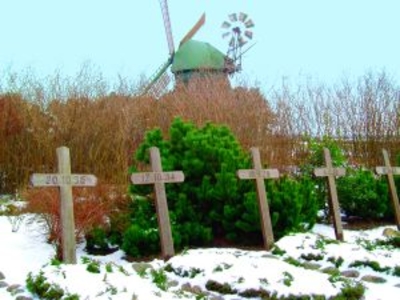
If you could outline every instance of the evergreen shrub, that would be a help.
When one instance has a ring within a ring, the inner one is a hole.
[[[389,197],[387,184],[385,178],[375,176],[371,171],[360,168],[358,169],[348,169],[346,176],[338,179],[337,184],[338,197],[342,211],[348,216],[355,216],[361,218],[374,220],[390,218],[393,214]]]
[[[87,233],[85,235],[86,245],[86,249],[89,253],[93,254],[102,253],[106,253],[111,250],[110,249],[108,241],[107,234],[106,230],[100,227],[95,227]]]
[[[164,171],[181,170],[185,175],[185,182],[165,185],[175,248],[180,249],[189,246],[206,246],[219,241],[242,244],[261,244],[261,228],[254,180],[238,180],[236,176],[237,169],[251,169],[251,159],[249,153],[242,150],[237,140],[226,126],[207,123],[198,129],[193,123],[177,118],[172,122],[169,133],[169,139],[164,139],[160,129],[155,129],[147,132],[144,140],[135,153],[134,164],[130,169],[130,173],[137,172],[149,163],[149,148],[154,146],[159,148]],[[269,181],[267,190],[271,188],[271,208],[274,224],[279,236],[291,231],[305,228],[304,224],[311,224],[315,222],[317,209],[311,181],[292,178],[284,178],[281,180]],[[129,186],[132,199],[130,219],[132,225],[125,231],[122,244],[128,255],[140,256],[159,252],[158,226],[155,211],[153,186],[133,185]]]
[[[344,153],[343,149],[339,145],[338,141],[328,136],[323,136],[321,139],[313,138],[306,136],[304,139],[305,143],[307,146],[307,153],[306,158],[304,162],[300,167],[301,174],[312,177],[315,184],[317,197],[320,209],[326,209],[328,194],[326,178],[320,177],[313,177],[313,173],[315,168],[325,167],[326,165],[324,154],[324,148],[329,149],[331,157],[333,167],[347,167],[347,160]]]
[[[166,190],[175,247],[179,249],[185,246],[197,246],[210,244],[215,237],[224,237],[223,217],[224,207],[239,202],[244,193],[243,187],[247,185],[236,180],[236,170],[249,166],[249,156],[244,153],[238,142],[228,128],[224,126],[217,126],[211,123],[205,124],[202,128],[198,128],[192,123],[183,121],[177,117],[172,124],[169,133],[169,140],[164,140],[160,128],[148,132],[143,142],[136,151],[135,160],[138,165],[149,163],[149,154],[148,149],[153,146],[158,147],[161,155],[163,170],[182,170],[185,175],[185,182],[176,184],[166,184]],[[130,185],[130,191],[133,196],[131,221],[133,225],[125,232],[123,245],[123,249],[129,254],[134,256],[141,255],[141,252],[151,253],[157,251],[159,242],[155,242],[153,238],[158,240],[158,226],[155,212],[154,199],[151,186]],[[137,171],[137,167],[131,167],[130,173]]]
[[[275,236],[279,238],[291,232],[304,231],[312,228],[316,221],[319,208],[313,180],[307,176],[296,178],[292,178],[285,176],[279,181],[270,181],[268,188],[271,199],[272,220],[274,229]]]
[[[395,183],[397,191],[397,194],[400,200],[400,176],[398,175],[393,177],[395,177]],[[397,152],[396,159],[396,165],[394,166],[399,167],[400,167],[400,152]]]
[[[277,180],[268,180],[266,183],[267,197],[269,202],[271,218],[275,240],[291,232],[296,232],[308,230],[315,224],[317,218],[318,204],[313,181],[307,176],[301,178],[284,176]],[[230,233],[230,238],[238,242],[247,243],[252,243],[256,238],[261,242],[260,217],[256,193],[254,189],[246,194],[243,202],[233,206],[227,207],[225,211],[226,222],[234,224],[234,227]]]
[[[26,283],[28,291],[42,299],[56,300],[61,299],[64,295],[64,291],[61,287],[56,284],[51,284],[47,281],[48,279],[44,276],[44,272],[40,270],[39,275],[35,276],[30,272],[26,280]]]
[[[326,136],[321,139],[311,138],[306,138],[308,152],[308,156],[305,163],[301,167],[301,175],[312,176],[313,170],[318,167],[322,167],[326,165],[323,153],[323,148],[329,148],[333,166],[346,168],[346,176],[338,177],[336,183],[339,203],[341,211],[346,215],[370,220],[387,219],[393,217],[393,212],[390,205],[386,180],[382,177],[375,176],[372,171],[359,167],[349,165],[345,156],[345,152],[341,147],[338,140]],[[327,182],[326,178],[322,178],[312,177],[316,188],[316,192],[320,209],[327,209],[328,197]]]

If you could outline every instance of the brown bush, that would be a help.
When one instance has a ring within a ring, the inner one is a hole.
[[[51,166],[52,155],[46,150],[53,147],[48,131],[49,129],[47,119],[37,104],[26,101],[20,94],[7,94],[2,96],[2,100],[4,111],[0,111],[0,115],[6,115],[6,120],[3,124],[7,127],[2,133],[6,133],[1,137],[0,150],[0,175],[4,176],[3,180],[0,180],[0,193],[14,193],[16,189],[26,184],[30,175],[35,171],[40,171],[44,165]]]
[[[75,236],[78,241],[87,233],[96,228],[102,228],[107,230],[110,224],[110,218],[112,218],[114,213],[121,213],[121,211],[116,211],[117,208],[126,207],[127,200],[125,196],[126,187],[101,184],[96,187],[73,189],[74,214],[75,224]],[[61,237],[60,203],[59,192],[58,188],[37,188],[25,190],[22,195],[24,199],[27,199],[27,204],[25,212],[35,214],[34,222],[42,222],[43,228],[47,236],[49,242],[56,246],[58,258],[61,258],[62,248]]]
[[[336,139],[346,151],[350,161],[357,164],[372,168],[382,163],[381,149],[386,147],[392,154],[393,161],[400,148],[400,87],[384,72],[379,73],[368,73],[355,80],[344,78],[337,84],[331,87],[310,81],[298,86],[293,86],[284,82],[281,87],[275,88],[269,99],[278,120],[277,132],[293,141],[286,150],[298,154],[298,149],[302,147],[302,136],[306,135],[318,138],[328,136]],[[297,165],[302,159],[295,159],[291,162]]]
[[[268,103],[257,88],[238,88],[232,89],[223,85],[219,86],[214,84],[213,88],[205,87],[203,81],[194,88],[174,92],[160,99],[160,108],[165,119],[170,123],[176,116],[180,116],[195,123],[200,126],[209,121],[218,124],[224,124],[231,128],[231,129],[241,142],[244,147],[253,146],[260,146],[265,143],[264,140],[266,135],[271,134],[273,125],[275,121],[274,115]],[[169,126],[163,126],[166,130]]]
[[[22,130],[23,126],[23,119],[21,115],[18,110],[21,105],[22,99],[20,95],[7,94],[0,97],[0,136],[1,140],[5,140],[8,137],[14,135],[18,133]]]
[[[56,172],[56,147],[69,146],[71,153],[72,173],[94,173],[101,181],[110,184],[123,185],[129,182],[127,175],[135,150],[142,141],[146,131],[158,127],[167,135],[172,120],[179,116],[200,126],[208,121],[229,126],[244,148],[259,147],[265,164],[281,168],[301,164],[307,155],[303,137],[307,135],[319,138],[326,135],[337,139],[346,150],[352,162],[371,167],[381,164],[381,148],[387,148],[394,158],[400,146],[400,106],[399,89],[386,74],[368,74],[354,82],[344,79],[332,88],[322,84],[307,83],[295,87],[285,84],[270,91],[267,99],[258,88],[244,86],[231,89],[226,80],[206,79],[191,82],[188,86],[178,84],[177,88],[158,99],[141,96],[131,96],[131,88],[121,82],[117,93],[106,94],[104,82],[97,76],[91,77],[87,71],[80,73],[77,79],[68,81],[60,79],[59,74],[47,83],[49,91],[45,94],[46,83],[41,84],[22,81],[20,94],[4,94],[0,103],[0,139],[0,193],[12,193],[26,185],[32,172],[51,173]],[[29,86],[33,91],[25,91]]]

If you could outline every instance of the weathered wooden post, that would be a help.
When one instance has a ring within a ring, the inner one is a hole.
[[[59,187],[60,191],[60,210],[62,237],[61,237],[63,261],[68,264],[76,264],[76,251],[75,228],[73,205],[72,186],[95,186],[97,182],[97,178],[93,175],[83,174],[71,174],[70,153],[68,147],[61,147],[56,149],[58,162],[58,174],[32,174],[30,181],[33,186],[54,187]]]
[[[258,148],[251,148],[251,152],[253,160],[253,165],[254,169],[246,170],[237,170],[237,176],[241,179],[255,179],[256,181],[257,194],[260,213],[260,218],[262,231],[264,242],[264,246],[266,250],[270,250],[274,243],[274,238],[271,221],[269,207],[267,198],[266,193],[264,180],[271,178],[279,178],[279,171],[276,169],[262,169],[262,167],[259,150]]]
[[[324,148],[324,155],[326,166],[326,168],[316,168],[314,171],[314,175],[318,177],[327,177],[328,179],[329,198],[328,200],[330,212],[331,216],[332,216],[335,230],[336,239],[343,241],[343,230],[341,221],[339,205],[335,180],[335,177],[344,176],[347,171],[343,168],[333,168],[332,163],[331,157],[329,149]]]
[[[133,184],[154,184],[155,200],[157,217],[160,234],[161,249],[163,258],[167,259],[175,255],[173,242],[170,222],[165,187],[165,183],[184,182],[184,175],[182,171],[163,172],[161,162],[160,153],[158,147],[150,147],[150,157],[152,172],[137,173],[131,174],[131,180]]]
[[[390,196],[395,214],[395,219],[398,230],[400,230],[400,206],[396,188],[394,178],[393,174],[394,175],[400,175],[400,167],[391,167],[389,156],[387,150],[383,149],[383,151],[382,149],[385,166],[383,167],[376,167],[376,173],[380,175],[386,175],[387,177],[388,184],[390,193]]]

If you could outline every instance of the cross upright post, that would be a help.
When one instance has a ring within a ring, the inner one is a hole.
[[[76,264],[76,250],[75,229],[72,188],[74,186],[95,186],[97,182],[97,178],[93,175],[87,174],[71,174],[70,150],[66,147],[60,147],[56,149],[58,164],[58,174],[40,174],[36,173],[31,176],[30,181],[32,186],[53,187],[59,187],[60,193],[60,209],[62,254],[64,263],[69,264]]]
[[[259,150],[258,148],[251,148],[251,152],[253,160],[253,165],[254,169],[246,170],[237,170],[237,176],[241,179],[255,179],[256,181],[257,194],[260,213],[260,218],[262,231],[264,242],[264,246],[266,250],[270,250],[274,243],[274,239],[269,208],[266,192],[264,180],[271,178],[279,178],[279,171],[276,169],[262,169],[262,167]]]
[[[184,181],[184,175],[182,171],[163,172],[161,163],[161,159],[159,149],[156,147],[150,147],[150,157],[152,172],[137,173],[131,174],[131,180],[133,184],[153,184],[154,186],[156,209],[158,223],[160,235],[161,249],[163,258],[167,259],[175,255],[175,254],[168,209],[167,200],[165,189],[165,183],[182,182]]]
[[[383,149],[382,151],[385,165],[384,167],[376,167],[376,173],[380,175],[386,175],[387,177],[388,184],[389,188],[390,196],[395,214],[395,219],[398,230],[400,230],[400,206],[394,179],[394,175],[400,175],[400,167],[393,167],[391,166],[389,156],[387,150]]]
[[[343,241],[343,231],[340,214],[335,177],[344,176],[346,172],[344,168],[333,168],[332,163],[331,157],[329,149],[324,148],[324,156],[326,167],[324,168],[316,168],[314,171],[314,175],[318,177],[328,177],[328,183],[329,197],[328,201],[329,205],[330,213],[333,218],[333,220],[335,231],[336,239]]]

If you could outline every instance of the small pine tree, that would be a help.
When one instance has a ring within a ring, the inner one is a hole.
[[[360,168],[361,169],[347,169],[347,176],[339,178],[337,186],[338,194],[342,210],[346,215],[360,217],[366,219],[381,219],[389,217],[391,215],[390,210],[391,210],[387,184],[384,178],[376,177],[371,171]]]
[[[317,168],[322,167],[326,165],[324,157],[324,148],[329,149],[332,161],[333,167],[347,167],[348,163],[343,151],[337,141],[331,137],[325,136],[321,139],[313,138],[309,137],[305,137],[305,141],[307,145],[308,153],[307,157],[305,161],[300,167],[301,174],[312,178],[315,184],[316,188],[316,196],[318,200],[320,210],[321,209],[326,209],[327,198],[328,196],[327,183],[325,178],[313,178],[314,169]]]
[[[148,131],[143,142],[137,150],[135,157],[135,165],[130,168],[130,173],[138,171],[136,166],[149,163],[149,148],[155,146],[159,148],[164,171],[181,170],[185,173],[185,181],[179,184],[166,185],[166,190],[175,249],[180,249],[186,246],[207,246],[217,239],[230,240],[241,245],[245,244],[260,245],[262,241],[259,212],[254,183],[250,180],[237,180],[236,171],[240,169],[248,169],[252,166],[249,153],[242,150],[237,140],[226,126],[219,126],[209,123],[200,128],[189,122],[185,122],[178,118],[172,123],[169,133],[169,140],[164,139],[160,129]],[[316,206],[315,197],[309,187],[313,185],[296,179],[287,178],[281,183],[277,182],[272,186],[271,203],[279,236],[294,230],[304,229],[303,224],[314,224],[316,217]],[[152,188],[148,186],[130,185],[130,191],[133,201],[131,205],[131,227],[124,233],[123,248],[129,255],[137,256],[146,255],[159,251],[153,244],[159,245],[157,225]],[[285,193],[291,193],[287,197]]]
[[[278,239],[288,233],[309,230],[315,223],[317,218],[318,206],[314,185],[313,181],[308,177],[299,178],[293,177],[285,176],[277,180],[269,180],[266,184],[267,196],[269,203],[272,224],[275,238]],[[232,220],[236,220],[234,223],[236,228],[232,231],[229,237],[242,243],[254,243],[254,241],[262,242],[260,228],[260,217],[257,200],[256,193],[253,191],[246,194],[242,203],[237,203],[234,207],[230,207],[226,211],[226,218]]]
[[[170,217],[175,247],[178,249],[184,246],[197,246],[210,244],[214,238],[223,237],[227,234],[223,224],[224,206],[240,201],[242,192],[239,191],[243,185],[236,179],[236,170],[249,165],[249,156],[244,153],[236,139],[227,127],[207,123],[203,128],[198,128],[192,123],[183,121],[178,117],[172,124],[169,132],[170,140],[164,140],[160,129],[156,129],[147,133],[145,139],[136,152],[135,159],[138,164],[144,164],[149,162],[148,148],[155,146],[160,149],[162,163],[164,171],[173,170],[182,170],[185,175],[185,181],[179,184],[166,186]],[[145,230],[157,228],[153,203],[151,187],[130,185],[130,194],[146,196],[148,200],[142,201],[137,201],[138,197],[133,197],[131,222]],[[136,167],[131,167],[130,172],[137,171]],[[127,246],[123,248],[127,251],[133,246]]]

